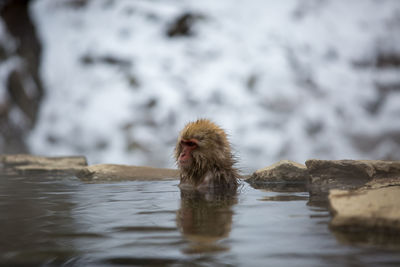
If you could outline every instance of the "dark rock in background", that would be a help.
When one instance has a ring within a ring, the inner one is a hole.
[[[39,74],[41,51],[41,45],[36,33],[36,31],[29,14],[29,8],[30,0],[10,0],[4,1],[0,4],[0,19],[4,22],[7,38],[0,39],[0,68],[7,69],[6,80],[6,91],[2,94],[6,97],[0,100],[0,151],[4,153],[19,153],[28,151],[25,139],[26,134],[33,128],[37,119],[41,100],[44,93],[43,86]]]
[[[175,19],[168,28],[167,31],[167,36],[169,37],[188,36],[192,36],[194,32],[193,31],[193,25],[198,19],[203,18],[203,16],[198,14],[188,12],[180,15],[176,18]]]

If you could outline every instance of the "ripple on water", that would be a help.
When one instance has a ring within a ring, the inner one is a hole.
[[[400,246],[394,246],[396,239],[388,245],[387,240],[365,235],[352,237],[329,231],[330,214],[324,201],[311,201],[305,189],[291,187],[287,192],[280,184],[270,188],[255,189],[243,182],[238,196],[216,197],[180,192],[176,181],[127,182],[95,184],[83,183],[73,177],[61,177],[49,174],[22,175],[14,173],[1,174],[0,185],[0,232],[0,265],[56,265],[105,266],[114,265],[141,266],[168,265],[181,266],[192,265],[269,266],[306,266],[345,265],[360,266],[389,265],[396,266],[400,264]]]

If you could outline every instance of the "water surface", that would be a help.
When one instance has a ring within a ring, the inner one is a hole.
[[[359,245],[343,243],[343,237],[330,231],[328,225],[330,217],[327,207],[310,205],[308,192],[274,192],[256,189],[244,183],[237,196],[216,196],[181,193],[177,185],[179,181],[141,181],[95,184],[84,183],[73,177],[44,174],[27,174],[5,173],[0,171],[0,265],[89,266],[133,266],[138,265],[183,266],[189,264],[195,266],[400,266],[400,249],[375,244]]]

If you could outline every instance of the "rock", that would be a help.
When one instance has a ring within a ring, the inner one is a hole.
[[[1,74],[0,127],[0,150],[3,153],[27,153],[29,149],[26,142],[26,136],[35,125],[38,118],[41,102],[44,94],[44,90],[40,74],[41,64],[41,55],[42,47],[35,28],[35,23],[32,21],[30,9],[32,1],[28,0],[17,0],[15,1],[0,1],[0,19],[1,23],[0,32],[0,64]]]
[[[57,157],[47,157],[37,156],[25,154],[19,154],[15,155],[0,155],[0,161],[1,165],[5,168],[11,168],[20,171],[28,172],[31,171],[50,171],[65,172],[66,174],[73,173],[73,174],[87,166],[87,162],[85,157],[81,156]]]
[[[24,154],[18,155],[0,155],[0,167],[6,170],[12,170],[26,172],[55,172],[68,175],[72,174],[85,181],[118,181],[141,180],[165,180],[178,179],[178,170],[156,168],[140,166],[134,166],[107,164],[102,164],[90,166],[87,166],[87,162],[85,157],[76,156],[66,157],[48,157],[36,156]]]
[[[77,173],[77,177],[84,181],[94,182],[109,181],[118,181],[147,180],[170,180],[179,179],[178,170],[170,169],[155,168],[142,166],[133,166],[110,164],[98,164],[100,165],[95,165],[82,169]]]
[[[268,167],[255,171],[250,178],[245,180],[251,184],[274,183],[305,183],[309,180],[309,175],[306,166],[292,161],[286,160],[282,160]]]
[[[38,156],[26,154],[18,154],[14,155],[0,155],[0,162],[8,166],[36,165],[68,165],[87,166],[87,162],[85,156],[78,156],[56,157],[48,157]]]
[[[329,202],[333,217],[331,224],[332,229],[352,232],[369,231],[383,233],[395,233],[400,235],[400,179],[387,183],[383,183],[375,182],[357,190],[331,190],[329,194]]]
[[[318,160],[312,159],[306,161],[306,166],[311,177],[310,182],[310,193],[327,193],[331,189],[355,189],[360,187],[375,179],[387,179],[400,177],[400,161],[363,160]]]
[[[204,18],[204,16],[200,14],[190,13],[192,12],[187,12],[178,16],[169,26],[167,30],[167,35],[168,37],[189,36],[193,35],[193,26],[196,21],[200,19]]]

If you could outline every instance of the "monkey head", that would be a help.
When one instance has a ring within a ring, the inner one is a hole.
[[[175,157],[179,168],[182,169],[196,168],[205,169],[212,166],[221,161],[229,161],[231,154],[230,146],[225,132],[218,126],[209,120],[205,119],[201,119],[194,122],[188,123],[180,133],[175,150]]]

